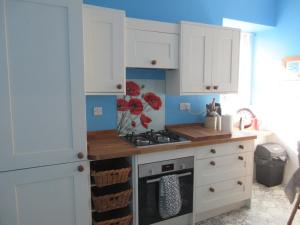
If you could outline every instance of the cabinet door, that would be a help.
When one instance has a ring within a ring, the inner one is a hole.
[[[123,11],[112,10],[94,6],[89,6],[85,5],[83,9],[84,43],[84,56],[85,90],[86,94],[125,94],[125,74],[124,53],[125,15]]]
[[[213,157],[208,159],[198,160],[195,163],[195,182],[197,187],[208,184],[226,180],[249,175],[252,175],[253,171],[253,152],[246,152],[248,153],[237,154],[233,154],[220,157]]]
[[[73,163],[42,167],[37,168],[5,172],[0,173],[0,225],[52,225],[56,224],[63,225],[91,225],[89,177],[89,166],[87,162]],[[85,170],[81,172],[77,171],[81,164]]]
[[[181,30],[181,76],[181,92],[188,93],[193,93],[206,92],[210,91],[206,87],[211,87],[211,77],[212,49],[212,34],[211,29],[207,26],[203,26],[196,24],[192,24],[182,23]]]
[[[235,179],[199,187],[195,189],[195,213],[199,213],[215,209],[237,202],[251,198],[252,180],[252,175],[247,177],[242,177]]]
[[[212,72],[212,82],[213,90],[217,92],[237,92],[238,90],[239,61],[240,37],[240,31],[236,30],[224,28],[215,28],[214,35],[213,55]]]
[[[77,160],[77,152],[86,152],[85,98],[84,94],[82,24],[82,6],[80,0],[0,0],[0,116],[0,171],[32,167],[57,163],[71,162]]]
[[[174,69],[178,68],[178,34],[172,34],[156,32],[138,30],[134,29],[127,29],[127,52],[126,63],[127,67],[146,68],[155,68]]]

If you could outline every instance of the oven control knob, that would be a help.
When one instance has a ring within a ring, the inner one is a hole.
[[[181,170],[186,169],[186,165],[185,164],[181,164],[180,167]]]
[[[151,169],[148,171],[149,175],[153,175],[153,170]]]

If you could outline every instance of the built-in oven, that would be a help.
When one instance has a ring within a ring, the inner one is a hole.
[[[139,225],[146,225],[155,224],[161,221],[165,220],[160,216],[159,209],[159,186],[160,178],[167,175],[171,175],[175,174],[178,176],[182,203],[181,211],[175,216],[172,218],[192,213],[193,209],[193,189],[194,157],[186,157],[177,159],[144,164],[139,165],[139,179],[138,186],[139,218]]]

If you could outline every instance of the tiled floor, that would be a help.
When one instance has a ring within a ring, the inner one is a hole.
[[[280,186],[269,188],[259,184],[254,184],[253,189],[252,202],[251,209],[245,208],[215,217],[199,223],[196,225],[286,225],[291,211],[293,206],[290,204],[283,191],[283,187]],[[295,218],[293,225],[300,225],[300,209]]]

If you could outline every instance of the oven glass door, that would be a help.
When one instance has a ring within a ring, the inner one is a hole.
[[[155,179],[159,179],[163,175],[155,175],[157,176],[152,176],[141,178],[139,178],[139,225],[147,225],[159,222],[165,220],[160,216],[158,207],[159,205],[159,182],[147,183],[147,181]],[[182,206],[181,210],[177,216],[183,215],[192,212],[193,206],[193,169],[186,170],[182,170],[176,173],[175,172],[171,173],[164,174],[164,175],[179,174],[180,189],[182,201]],[[180,177],[180,174],[185,174],[190,172],[190,175]]]

